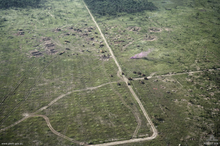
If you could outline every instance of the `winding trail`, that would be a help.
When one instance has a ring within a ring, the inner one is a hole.
[[[185,72],[172,74],[166,74],[164,75],[152,76],[156,73],[154,73],[147,77],[147,79],[154,78],[163,77],[167,77],[177,75],[189,74],[198,73],[202,72],[207,71],[211,72],[216,70],[220,70],[220,68],[216,68],[218,69],[210,69],[206,70],[196,71]],[[144,76],[143,78],[133,78],[133,80],[144,80]]]
[[[39,115],[27,114],[25,117],[11,125],[10,126],[0,130],[0,132],[7,130],[7,129],[12,127],[29,118],[34,117],[40,117],[44,118],[47,124],[47,125],[52,132],[56,135],[68,140],[73,142],[77,144],[87,146],[87,145],[86,143],[77,141],[62,134],[56,131],[52,126],[50,122],[48,117],[44,115]]]
[[[128,85],[128,80],[123,74],[122,77],[122,78],[125,83],[126,81],[126,84],[133,96],[139,105],[144,115],[148,122],[151,126],[151,127],[153,134],[151,137],[141,138],[127,140],[121,141],[112,142],[103,144],[98,144],[95,146],[106,146],[113,145],[124,144],[128,143],[139,142],[149,140],[151,140],[157,137],[158,133],[153,123],[147,113],[140,100],[136,94],[135,93],[132,87]],[[93,21],[98,29],[106,45],[109,50],[114,61],[118,68],[118,75],[122,74],[122,69],[121,68],[112,50],[108,44],[102,32],[94,18],[84,1],[82,0]]]
[[[30,117],[32,117],[36,116],[37,113],[42,111],[46,109],[50,106],[52,105],[59,100],[68,95],[74,92],[79,92],[89,90],[94,90],[103,86],[114,83],[118,83],[118,81],[116,82],[110,82],[103,84],[100,85],[95,87],[89,87],[84,89],[76,90],[71,91],[65,94],[63,94],[59,96],[52,101],[46,106],[43,107],[39,109],[35,112],[33,113],[25,114],[25,117],[11,125],[2,129],[0,129],[0,132],[4,131],[20,123],[26,119]]]
[[[108,44],[102,32],[94,18],[90,11],[86,5],[83,0],[82,0],[92,19],[99,31],[106,45],[109,50],[114,61],[118,68],[118,70],[117,74],[126,84],[131,93],[139,105],[144,115],[151,127],[153,133],[152,136],[144,138],[139,138],[127,140],[111,142],[102,144],[91,145],[94,146],[107,146],[123,144],[129,143],[140,142],[144,141],[151,140],[157,137],[158,133],[154,125],[146,111],[137,95],[135,93],[132,87],[128,85],[128,80],[123,74],[122,76],[122,71],[121,67],[118,62],[112,50]],[[48,117],[44,115],[37,115],[38,112],[42,111],[52,105],[59,100],[68,95],[74,92],[77,92],[89,90],[93,90],[112,83],[118,83],[116,82],[110,82],[94,87],[89,87],[84,89],[71,91],[61,95],[53,100],[48,105],[41,108],[35,112],[34,113],[26,114],[25,113],[25,117],[11,125],[2,129],[0,129],[0,132],[2,132],[20,123],[28,118],[33,117],[40,117],[44,118],[50,130],[56,135],[68,140],[80,145],[87,145],[86,143],[77,141],[62,134],[56,131],[51,125]],[[139,125],[138,125],[134,133],[135,136],[139,130],[136,130],[140,128]]]
[[[30,115],[29,117],[28,115],[28,119],[30,117],[40,117],[44,118],[47,124],[47,125],[52,132],[58,136],[62,137],[63,138],[73,142],[80,145],[86,145],[86,143],[77,141],[64,135],[60,133],[55,130],[54,129],[50,123],[49,118],[47,116],[43,115]]]

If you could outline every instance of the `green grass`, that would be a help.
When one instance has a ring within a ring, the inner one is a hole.
[[[129,91],[123,83],[119,87],[114,83],[97,89],[93,91],[88,91],[74,92],[74,91],[91,87],[95,87],[106,83],[121,81],[117,76],[117,68],[112,58],[107,61],[102,61],[99,56],[104,54],[106,55],[110,54],[105,46],[101,48],[99,46],[102,40],[93,22],[89,19],[85,20],[89,15],[81,1],[76,1],[72,2],[64,1],[61,3],[58,1],[48,1],[43,8],[29,9],[12,9],[1,10],[2,16],[7,20],[1,24],[1,49],[0,58],[3,69],[0,73],[1,82],[0,87],[1,100],[5,102],[1,105],[1,128],[6,127],[21,119],[24,113],[33,113],[42,107],[46,106],[54,99],[68,92],[72,92],[72,94],[65,97],[54,104],[42,113],[48,116],[54,129],[74,139],[91,143],[99,143],[108,142],[116,140],[131,139],[137,124],[134,113],[138,115],[141,120],[141,129],[137,132],[137,137],[152,133],[137,104],[131,96]],[[46,44],[53,44],[52,49],[56,50],[57,54],[52,54],[48,53],[51,48],[46,47]],[[34,124],[40,127],[41,122],[33,122],[33,120],[28,120],[22,123]],[[3,136],[12,139],[11,132],[6,131]],[[33,57],[32,53],[33,51],[42,53],[42,56]],[[63,128],[68,128],[67,133],[63,132]],[[22,137],[17,137],[22,141],[27,140]],[[29,145],[32,139],[29,137],[27,142]],[[63,140],[60,145],[65,145],[65,140]],[[19,35],[18,32],[24,32],[24,35]],[[77,122],[79,122],[83,125],[80,128]],[[106,53],[98,53],[101,49]],[[63,110],[63,104],[68,106]],[[40,134],[41,139],[46,135]],[[100,120],[107,124],[100,124]],[[93,36],[95,41],[90,40]],[[83,114],[86,109],[90,110]],[[90,32],[88,31],[91,27],[93,28]],[[78,29],[82,30],[82,32],[76,31]],[[82,36],[87,33],[89,36]],[[58,55],[64,51],[63,55]],[[53,139],[47,138],[48,141]],[[103,107],[106,111],[102,111]],[[19,124],[23,128],[23,124]],[[0,141],[5,141],[5,138]],[[59,32],[57,28],[61,29]]]
[[[0,45],[0,61],[1,65],[0,76],[0,100],[5,102],[0,106],[0,120],[4,119],[1,123],[0,128],[6,127],[21,119],[24,113],[32,113],[45,106],[61,95],[71,92],[71,94],[67,95],[46,109],[39,113],[48,116],[54,129],[63,134],[76,140],[95,144],[128,139],[132,138],[137,122],[134,113],[141,119],[141,127],[135,137],[144,137],[151,136],[152,132],[138,105],[125,85],[117,76],[117,67],[111,57],[108,61],[100,60],[100,55],[106,55],[110,54],[106,46],[100,48],[101,37],[95,25],[81,0],[68,0],[62,1],[48,0],[43,7],[33,9],[29,8],[13,8],[0,10]],[[115,17],[109,16],[99,16],[95,17],[126,76],[135,78],[139,76],[132,71],[143,73],[147,76],[155,72],[155,76],[172,72],[181,73],[187,71],[194,71],[220,67],[219,53],[219,4],[216,0],[210,1],[186,1],[182,2],[174,0],[163,3],[161,0],[152,1],[159,9],[155,11],[147,11],[131,14],[121,13]],[[144,80],[145,84],[141,84],[137,81],[131,81],[131,85],[140,99],[156,127],[159,133],[158,137],[151,141],[129,144],[125,145],[176,145],[180,144],[197,145],[203,143],[207,134],[218,134],[219,121],[218,117],[219,93],[219,70],[210,72],[196,73],[192,75],[183,74],[170,77],[158,77],[158,82],[154,82],[155,77],[149,80]],[[33,145],[33,140],[38,140],[41,145],[68,145],[72,143],[53,134],[48,128],[45,121],[41,118],[31,118],[1,133],[1,142],[21,142],[25,145]],[[133,55],[149,49],[154,49],[146,59],[128,59]],[[75,91],[91,87],[95,87],[110,82],[115,82],[93,90]],[[160,28],[162,32],[150,32],[150,28]],[[32,57],[33,51],[42,53],[42,56]],[[147,36],[157,37],[155,41],[147,41]],[[130,31],[130,27],[138,27],[140,31]],[[51,48],[57,50],[56,54],[49,54]],[[46,44],[53,43],[53,47],[47,49]],[[24,32],[24,35],[19,35],[18,32]],[[121,86],[117,86],[117,82],[121,82]]]
[[[142,128],[142,132],[148,133],[150,135],[149,127],[145,123],[146,121],[140,113],[139,109],[130,95],[124,84],[119,87],[115,84],[107,85],[92,91],[89,90],[84,92],[75,92],[60,100],[50,107],[43,111],[43,114],[48,116],[50,119],[52,124],[56,130],[62,133],[65,131],[65,135],[66,135],[80,141],[84,141],[90,143],[110,142],[112,138],[113,139],[122,140],[131,138],[136,127],[137,123],[133,114],[131,110],[126,107],[122,101],[122,100],[131,108],[137,112],[142,120]],[[63,130],[67,128],[69,130]]]
[[[96,18],[104,32],[107,27],[108,39],[119,61],[123,66],[123,70],[130,76],[133,70],[141,71],[147,74],[154,72],[160,74],[164,74],[168,72],[181,72],[184,70],[197,70],[198,66],[201,70],[205,68],[219,67],[219,58],[218,60],[219,53],[218,49],[219,45],[216,41],[219,37],[216,32],[219,32],[217,12],[213,9],[204,7],[205,11],[201,11],[201,7],[196,6],[192,8],[183,5],[171,10],[160,9],[160,11],[147,12],[126,15],[107,19],[104,17]],[[154,48],[153,52],[148,56],[148,60],[141,59],[135,60],[128,59],[133,55],[141,52],[142,51],[146,51],[151,48]],[[119,39],[126,41],[118,45],[114,45],[115,38],[115,33],[119,34]],[[140,32],[132,32],[126,29],[131,26],[136,26],[141,28]],[[156,41],[145,41],[146,35],[154,36],[158,37]],[[162,32],[150,32],[148,29],[152,27],[161,28]],[[125,49],[121,49],[123,45],[135,41]],[[127,39],[129,36],[133,41]],[[118,26],[113,29],[112,26]],[[198,62],[195,64],[195,59]],[[129,18],[133,17],[133,19]]]
[[[52,145],[60,145],[58,146],[67,145],[74,145],[74,143],[56,136],[55,134],[51,132],[47,125],[45,121],[42,117],[33,117],[35,118],[31,118],[27,119],[18,125],[17,125],[6,131],[0,133],[1,137],[0,139],[1,143],[14,143],[14,146],[17,142],[17,145]]]

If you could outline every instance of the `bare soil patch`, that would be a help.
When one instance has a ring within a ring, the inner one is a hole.
[[[115,44],[119,44],[125,42],[124,40],[120,40],[118,41],[114,41]]]
[[[149,31],[152,32],[161,32],[163,30],[160,28],[149,28]]]
[[[43,39],[42,37],[42,41],[44,42],[45,49],[47,54],[54,54],[58,52],[58,51],[55,50],[56,45],[53,43],[52,44],[51,38],[47,37],[44,37]]]
[[[172,29],[170,28],[164,28],[165,31],[172,31]]]
[[[147,35],[145,39],[147,41],[153,41],[157,40],[157,37],[156,36],[148,35]]]

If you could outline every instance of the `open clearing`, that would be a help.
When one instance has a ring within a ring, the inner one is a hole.
[[[13,8],[0,10],[1,17],[0,30],[1,37],[0,60],[1,65],[0,76],[0,143],[22,143],[26,145],[122,145],[194,145],[203,144],[211,133],[218,138],[219,131],[220,77],[219,26],[218,9],[220,5],[216,0],[209,1],[191,1],[179,2],[175,0],[167,1],[157,0],[152,2],[159,10],[145,11],[127,14],[100,16],[89,10],[82,0],[49,0],[40,8]],[[134,55],[151,49],[151,51],[146,58],[138,59],[128,59]]]

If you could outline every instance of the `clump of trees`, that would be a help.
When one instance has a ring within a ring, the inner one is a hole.
[[[124,12],[131,13],[140,12],[144,10],[156,10],[157,8],[152,2],[148,2],[148,0],[84,0],[91,11],[96,14],[103,15],[115,15],[118,13]]]
[[[4,8],[2,9],[7,8],[5,9],[12,7],[16,7],[23,8],[31,6],[31,7],[35,7],[39,6],[39,4],[43,1],[41,0],[0,0],[0,9]]]

